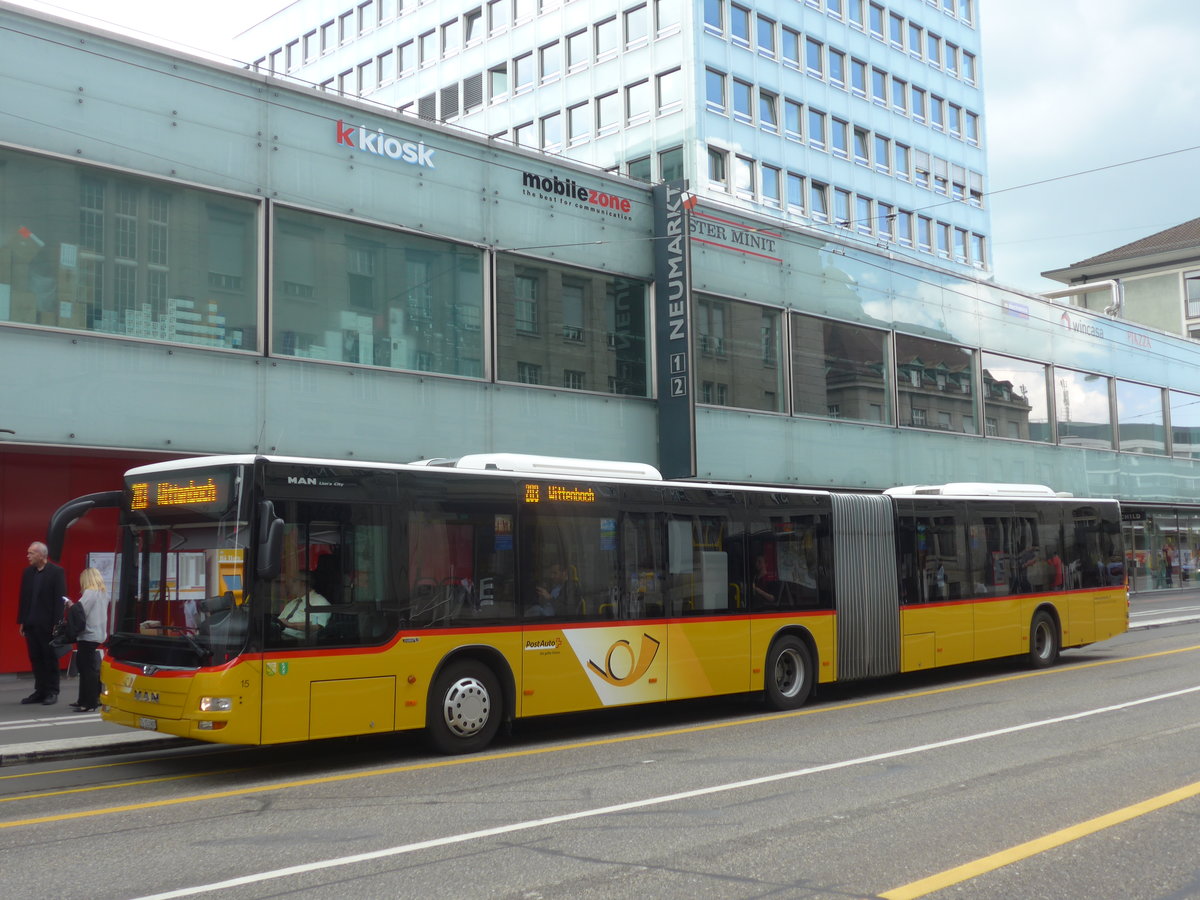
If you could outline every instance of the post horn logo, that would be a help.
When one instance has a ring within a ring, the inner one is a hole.
[[[643,677],[656,657],[660,642],[647,634],[643,633],[639,652],[635,656],[630,641],[623,639],[617,641],[611,645],[605,657],[604,667],[591,660],[586,665],[600,679],[613,686],[622,687],[635,683]]]

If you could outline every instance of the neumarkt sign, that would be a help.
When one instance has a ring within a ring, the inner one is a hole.
[[[687,183],[681,180],[653,186],[652,193],[654,210],[656,346],[659,446],[659,468],[666,478],[693,477],[696,473],[694,388],[691,356],[690,267],[687,215],[684,199]]]

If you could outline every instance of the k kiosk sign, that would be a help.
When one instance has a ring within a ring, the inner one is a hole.
[[[689,227],[685,198],[686,180],[656,184],[652,189],[654,212],[654,246],[657,390],[658,398],[659,467],[666,478],[688,478],[696,475],[695,409],[691,348]]]

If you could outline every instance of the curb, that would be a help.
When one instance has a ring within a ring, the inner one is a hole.
[[[170,735],[150,735],[138,732],[100,737],[74,738],[0,746],[0,768],[34,761],[82,758],[103,755],[111,752],[132,753],[166,748],[171,749],[194,746],[202,743]]]

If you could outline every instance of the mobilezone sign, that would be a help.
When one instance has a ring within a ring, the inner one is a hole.
[[[348,125],[339,119],[336,123],[336,143],[378,156],[382,156],[413,165],[434,169],[434,149],[422,142],[404,141],[381,130],[373,130],[361,125]]]

